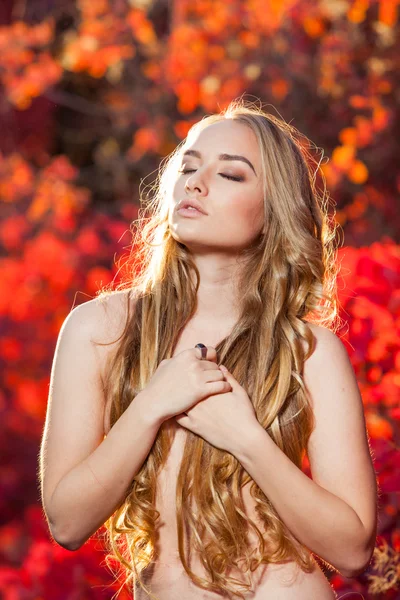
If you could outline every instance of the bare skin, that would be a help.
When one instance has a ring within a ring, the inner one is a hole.
[[[200,274],[196,315],[181,334],[174,355],[201,342],[207,346],[215,346],[230,330],[238,317],[240,302],[236,285],[242,264],[239,251],[251,244],[264,228],[260,156],[256,139],[251,131],[240,123],[226,120],[209,126],[189,139],[184,149],[190,153],[182,156],[181,168],[173,190],[169,221],[171,235],[189,248]],[[338,378],[343,374],[348,389],[336,390],[326,407],[321,404],[324,394],[316,377],[316,366],[305,368],[306,381],[316,390],[313,398],[318,424],[310,442],[310,459],[315,469],[315,478],[332,493],[318,495],[321,490],[314,488],[318,498],[329,503],[324,513],[325,522],[321,532],[327,534],[336,507],[342,511],[341,524],[343,533],[349,528],[349,538],[359,556],[358,561],[364,560],[367,553],[362,544],[371,549],[374,521],[374,478],[360,412],[360,400],[344,360],[338,358]],[[185,576],[176,578],[177,571],[172,568],[171,552],[174,547],[174,485],[185,439],[185,431],[171,420],[170,428],[174,439],[169,462],[160,479],[164,490],[166,521],[164,541],[160,531],[160,561],[155,570],[160,576],[173,578],[174,582],[168,597],[165,577],[153,591],[163,593],[159,600],[168,600],[178,593],[186,598],[218,598],[190,586]],[[306,574],[299,570],[294,563],[270,567],[257,588],[256,598],[260,600],[269,597],[286,599],[335,598],[334,592],[318,565],[312,574]],[[337,484],[336,473],[342,472],[343,456],[325,465],[321,462],[321,455],[331,456],[328,440],[336,448],[335,433],[326,431],[326,423],[331,422],[336,392],[342,396],[343,416],[347,412],[347,427],[354,428],[355,452],[353,465],[347,460],[348,476],[354,480],[353,472],[361,482],[360,473],[364,474],[363,483],[365,493],[354,492],[346,494],[345,486]],[[194,218],[178,213],[177,209],[184,200],[197,201],[206,213]],[[332,555],[343,563],[342,547],[338,543]],[[276,489],[276,504],[278,511],[285,493],[280,489]],[[226,161],[220,158],[224,152],[244,159]],[[252,500],[244,488],[248,511],[254,514]],[[297,525],[295,512],[290,506],[287,515]],[[335,486],[329,482],[329,469],[334,475]],[[306,485],[299,475],[299,490]],[[361,515],[366,531],[361,534]],[[299,529],[299,539],[308,532]],[[162,572],[163,561],[169,567]],[[312,331],[320,337],[317,326]],[[301,513],[297,521],[305,521]],[[142,598],[140,589],[135,597]],[[361,539],[356,549],[355,539]],[[332,346],[332,340],[324,346]],[[168,535],[168,523],[172,530]]]
[[[154,565],[150,567],[145,576],[145,582],[161,600],[175,600],[178,596],[190,600],[217,600],[222,597],[195,586],[187,576],[180,564],[175,523],[175,494],[176,480],[186,438],[186,431],[172,418],[165,422],[173,438],[173,442],[167,462],[158,479],[159,492],[156,505],[161,514],[158,545],[159,558]],[[276,565],[263,566],[254,576],[255,594],[245,596],[251,600],[266,600],[272,598],[279,600],[309,600],[314,597],[323,600],[334,600],[337,596],[317,563],[313,572],[308,574],[300,570],[293,561]],[[183,330],[174,352],[174,356],[187,348],[193,347],[200,341],[206,345],[215,347],[229,332],[233,325],[233,322],[210,321],[206,329],[204,321],[193,319]],[[258,521],[249,489],[250,483],[243,488],[243,498],[247,513],[253,520]],[[148,596],[138,584],[134,589],[136,600],[147,600]],[[191,565],[197,574],[205,576],[205,572],[200,562],[194,558]],[[255,547],[257,543],[254,534],[250,536]]]
[[[227,120],[209,126],[187,145],[187,150],[200,152],[202,158],[187,156],[182,157],[181,170],[186,172],[178,173],[174,188],[169,220],[171,235],[190,249],[200,274],[200,285],[197,295],[198,306],[196,316],[200,325],[220,321],[229,323],[237,318],[239,305],[235,287],[238,274],[243,266],[238,259],[239,252],[250,245],[263,228],[263,207],[259,150],[253,132],[243,125]],[[194,199],[199,201],[208,214],[197,218],[188,218],[177,213],[176,209],[183,199]],[[247,163],[240,160],[225,161],[217,160],[221,152],[242,156],[251,162],[257,175]],[[242,178],[241,182],[231,180],[226,177]]]
[[[99,375],[113,346],[93,349],[89,341],[92,337],[106,342],[105,333],[115,340],[121,295],[109,297],[108,321],[95,300],[78,310],[68,322],[62,334],[52,375],[52,405],[47,421],[41,458],[44,502],[55,539],[70,550],[78,549],[113,511],[120,502],[127,485],[145,459],[161,423],[151,422],[145,409],[151,398],[141,392],[142,402],[134,402],[110,430],[108,419],[108,407],[104,408]],[[241,266],[238,253],[254,240],[263,228],[263,207],[260,180],[261,166],[257,143],[251,131],[232,120],[211,125],[188,141],[187,148],[200,153],[200,157],[188,156],[181,166],[191,172],[177,175],[172,196],[170,218],[171,235],[190,249],[200,273],[197,313],[181,334],[173,356],[199,342],[214,348],[227,334],[239,316],[239,300],[236,285]],[[309,521],[309,508],[302,500],[302,490],[309,491],[301,472],[295,473],[272,448],[285,473],[285,490],[258,461],[256,451],[248,462],[259,478],[261,486],[275,494],[275,506],[298,532],[297,539],[308,539],[308,529],[312,530],[314,544],[319,545],[330,533],[329,544],[339,565],[343,545],[349,540],[356,559],[349,569],[352,573],[364,563],[373,538],[374,478],[366,441],[360,400],[348,370],[338,356],[334,372],[317,373],[331,367],[328,359],[310,369],[304,368],[311,389],[318,424],[310,440],[309,455],[313,476],[324,492],[313,487],[313,499],[324,520],[305,529],[304,522]],[[176,580],[169,592],[165,578],[156,591],[156,572],[153,590],[163,600],[181,597],[190,600],[220,598],[190,585],[190,579],[181,576],[174,546],[174,488],[186,431],[172,419],[170,425],[174,440],[168,463],[159,480],[162,491],[160,512],[166,526],[160,532],[160,560],[154,567],[161,577],[164,564],[169,564],[163,575]],[[257,600],[270,598],[290,600],[331,599],[335,596],[321,570],[317,567],[311,575],[299,574],[292,563],[270,568],[257,589]],[[200,202],[208,214],[197,218],[185,217],[175,211],[183,198]],[[253,164],[254,170],[243,161],[223,161],[219,157],[222,152],[243,156]],[[297,503],[284,502],[288,486],[299,494]],[[335,532],[331,525],[336,508],[340,509],[335,517]],[[324,389],[324,377],[330,380],[329,389]],[[139,588],[134,600],[144,599]],[[227,175],[239,177],[240,181],[227,179]],[[341,382],[336,389],[335,379]],[[133,461],[125,461],[129,454]],[[250,500],[248,510],[253,508]]]

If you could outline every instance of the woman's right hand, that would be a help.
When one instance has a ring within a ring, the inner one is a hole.
[[[172,358],[162,360],[143,391],[150,398],[151,406],[159,415],[162,420],[166,420],[187,410],[208,396],[231,391],[231,385],[225,380],[224,375],[216,363],[217,359],[217,354],[214,347],[208,346],[206,359],[201,359],[201,348],[193,348],[184,350]]]

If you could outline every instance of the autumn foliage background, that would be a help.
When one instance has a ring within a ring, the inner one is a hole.
[[[110,599],[117,588],[105,567],[101,543],[94,537],[77,552],[66,551],[51,540],[42,514],[37,476],[37,461],[46,408],[51,363],[60,326],[72,307],[93,297],[99,287],[119,277],[116,260],[125,253],[131,241],[129,225],[137,217],[140,180],[150,184],[160,161],[186,134],[190,125],[206,114],[218,111],[244,92],[251,101],[259,98],[270,111],[291,122],[326,153],[322,167],[342,231],[340,295],[345,338],[361,390],[380,488],[379,529],[375,554],[367,571],[355,580],[327,573],[340,597],[347,592],[360,592],[364,598],[400,598],[400,526],[399,521],[400,445],[400,297],[399,194],[400,190],[399,63],[399,3],[394,0],[195,0],[144,0],[2,1],[0,8],[0,123],[0,366],[3,377],[0,398],[0,597],[6,600]]]

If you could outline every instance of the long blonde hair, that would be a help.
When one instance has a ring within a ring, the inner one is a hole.
[[[336,325],[338,302],[336,291],[337,271],[335,233],[337,226],[328,211],[330,200],[324,185],[321,193],[317,188],[316,176],[321,164],[309,153],[310,141],[285,121],[240,98],[219,113],[204,117],[191,128],[190,135],[222,119],[232,119],[249,127],[255,133],[261,156],[266,230],[244,254],[249,268],[243,269],[239,284],[242,300],[240,317],[229,335],[215,346],[220,360],[245,389],[254,406],[257,420],[280,448],[299,469],[315,422],[302,375],[304,361],[313,351],[314,337],[307,323],[313,322],[333,329]],[[193,582],[205,589],[245,598],[226,572],[245,561],[244,573],[252,572],[261,564],[293,560],[305,571],[311,572],[316,564],[309,550],[300,544],[296,544],[270,501],[253,480],[250,489],[264,532],[246,515],[240,489],[252,480],[235,457],[209,444],[202,438],[187,430],[187,438],[176,486],[176,512],[179,553],[183,567]],[[172,237],[167,226],[173,184],[187,137],[160,165],[157,180],[139,213],[136,235],[128,262],[129,277],[119,286],[130,290],[135,300],[131,316],[128,303],[126,325],[116,350],[112,353],[103,383],[105,396],[111,402],[110,425],[115,423],[147,383],[162,360],[172,356],[180,332],[195,313],[200,275],[187,248]],[[161,426],[148,456],[130,485],[123,502],[105,524],[109,552],[126,568],[126,583],[136,579],[153,600],[158,598],[145,586],[140,574],[156,557],[156,522],[160,515],[155,506],[158,473],[166,461],[170,446],[168,432]],[[185,523],[189,525],[188,546],[199,554],[207,574],[207,580],[191,571],[184,543]],[[250,556],[247,535],[250,526],[259,538],[258,555]],[[250,574],[243,590],[251,590]],[[193,516],[192,505],[197,506],[197,516]],[[111,291],[103,290],[99,295],[107,295]]]

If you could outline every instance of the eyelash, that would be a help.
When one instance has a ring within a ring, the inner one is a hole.
[[[244,180],[244,178],[240,176],[238,177],[231,176],[224,174],[221,173],[220,175],[225,178],[235,181],[240,182]],[[196,170],[192,169],[187,169],[185,170],[180,170],[177,172],[184,174],[186,174],[190,172],[194,172]]]

